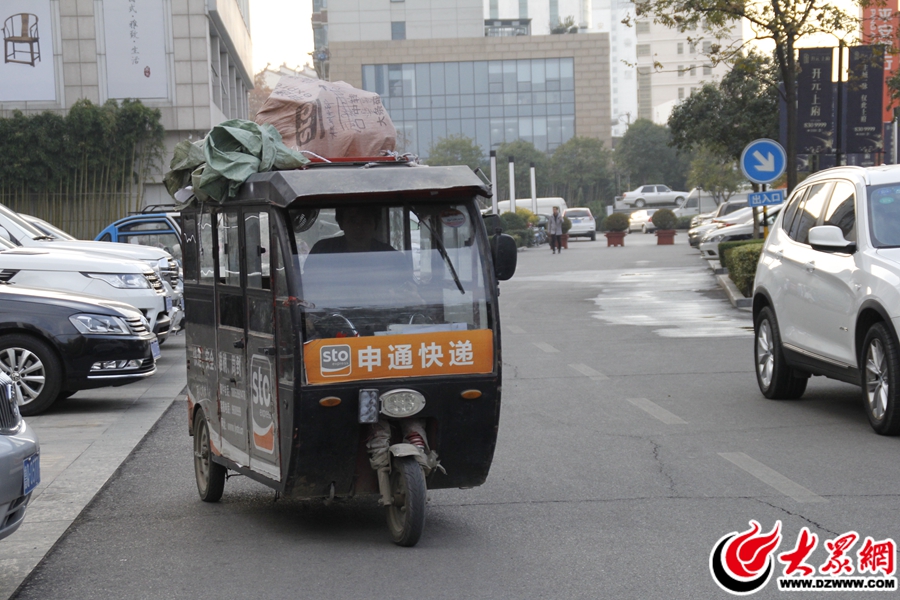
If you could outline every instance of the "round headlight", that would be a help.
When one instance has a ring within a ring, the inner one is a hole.
[[[399,389],[386,392],[380,396],[381,404],[381,412],[387,416],[398,418],[408,417],[416,414],[424,408],[425,404],[425,399],[423,395],[417,391],[406,389]]]

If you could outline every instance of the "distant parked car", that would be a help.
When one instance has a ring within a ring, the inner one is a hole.
[[[674,191],[664,185],[655,184],[653,185],[644,185],[623,194],[621,202],[628,206],[633,206],[639,208],[651,205],[666,205],[679,204],[687,198],[689,192],[683,191]]]
[[[656,212],[656,209],[645,209],[632,212],[629,218],[629,232],[640,231],[644,233],[649,233],[655,230],[655,226],[651,219],[653,213]]]
[[[19,411],[26,416],[38,414],[50,407],[58,398],[67,396],[79,390],[128,384],[152,375],[156,370],[155,362],[159,354],[158,341],[142,314],[131,306],[116,301],[70,293],[5,284],[0,287],[0,371],[11,378],[11,389]]]
[[[569,208],[562,215],[570,219],[572,226],[568,232],[568,237],[587,237],[593,242],[596,238],[596,222],[589,208]]]
[[[39,442],[34,432],[23,420],[12,392],[12,380],[6,375],[0,372],[0,466],[0,541],[16,531],[24,520],[26,509],[33,491],[40,481]]]
[[[181,264],[182,259],[180,213],[171,211],[165,212],[159,209],[164,207],[149,207],[150,211],[125,217],[112,223],[101,231],[95,239],[101,241],[143,245],[157,247],[169,253]]]
[[[719,259],[718,247],[721,242],[747,240],[752,239],[753,233],[752,216],[750,221],[738,224],[731,224],[727,226],[712,230],[705,235],[699,246],[704,259]],[[768,207],[766,218],[766,225],[771,228],[784,205],[783,204]],[[762,222],[762,212],[759,216],[760,226],[760,235],[764,235],[764,228]]]

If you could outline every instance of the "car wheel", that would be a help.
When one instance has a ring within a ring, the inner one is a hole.
[[[773,312],[769,307],[764,307],[756,318],[754,349],[757,381],[761,392],[768,399],[799,399],[805,391],[808,380],[808,375],[796,373],[787,363],[784,357],[780,334]]]
[[[61,363],[49,345],[41,340],[20,334],[13,334],[0,337],[0,369],[13,380],[13,390],[16,397],[20,413],[24,416],[31,416],[39,414],[49,408],[60,394],[63,376]]]
[[[590,240],[592,241],[596,241],[596,232],[591,232],[590,235]]]
[[[882,435],[900,435],[900,412],[897,408],[897,388],[900,371],[900,358],[895,340],[884,324],[878,322],[868,330],[863,346],[863,362],[861,373],[866,412],[873,430]]]
[[[212,460],[212,456],[209,429],[206,419],[202,410],[197,410],[194,419],[194,457],[195,473],[198,490],[201,500],[212,503],[219,501],[223,495],[226,476],[226,468]]]
[[[639,208],[643,208],[646,204],[644,199],[639,199],[637,200],[636,200],[634,205]]]
[[[680,197],[680,196],[675,199],[676,204],[680,204],[679,205],[684,202],[684,197]]]
[[[641,229],[644,234],[648,234],[649,232],[647,225],[645,224],[646,225],[642,225],[642,229]]]

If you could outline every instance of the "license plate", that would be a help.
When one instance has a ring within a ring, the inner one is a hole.
[[[33,491],[40,482],[40,473],[39,454],[35,454],[24,459],[24,490],[23,495],[26,495]]]
[[[165,299],[166,310],[167,312],[171,311],[173,306],[173,302],[172,298],[167,296]]]
[[[151,350],[154,360],[158,360],[161,355],[160,347],[158,340],[153,340],[151,343]]]

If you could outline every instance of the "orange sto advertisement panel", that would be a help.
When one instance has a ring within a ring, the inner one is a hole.
[[[491,373],[493,369],[493,332],[489,330],[466,330],[347,338],[333,338],[309,341],[304,344],[304,360],[307,382],[311,384],[321,384],[402,377],[421,377],[466,374]]]

